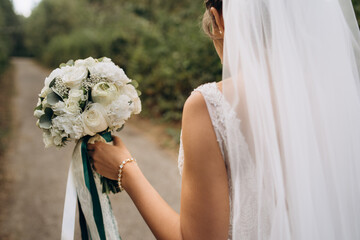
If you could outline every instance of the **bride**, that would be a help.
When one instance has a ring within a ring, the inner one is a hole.
[[[146,179],[120,138],[114,136],[114,147],[103,143],[88,144],[88,150],[97,172],[110,179],[119,180],[120,187],[125,189],[157,239],[307,239],[360,239],[360,96],[359,75],[360,37],[350,0],[205,0],[206,10],[203,20],[204,29],[214,41],[215,48],[223,64],[223,82],[209,83],[196,88],[186,102],[183,111],[181,143],[179,157],[179,165],[182,175],[181,206],[180,214],[171,209]]]

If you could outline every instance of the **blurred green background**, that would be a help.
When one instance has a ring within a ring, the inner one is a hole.
[[[202,83],[221,79],[221,64],[210,41],[201,31],[201,18],[204,8],[202,1],[186,0],[179,1],[165,0],[42,0],[28,18],[15,15],[10,0],[0,0],[0,27],[1,31],[0,48],[0,65],[4,68],[8,62],[11,55],[34,57],[43,64],[49,67],[56,67],[62,62],[72,59],[85,58],[89,56],[98,57],[106,56],[112,58],[114,62],[124,69],[129,77],[138,81],[142,92],[143,110],[143,116],[149,116],[167,121],[178,122],[181,118],[182,107],[191,90]]]
[[[0,71],[4,71],[8,64],[11,56],[25,56],[34,57],[45,66],[56,67],[62,62],[72,59],[85,58],[89,56],[98,57],[107,56],[111,58],[126,71],[129,77],[138,81],[142,92],[143,110],[143,116],[150,116],[172,122],[178,122],[181,118],[182,105],[193,88],[203,83],[221,79],[221,65],[211,42],[201,31],[201,17],[204,11],[203,0],[130,0],[42,0],[28,18],[15,14],[13,8],[11,0],[0,0]],[[360,0],[353,0],[355,11],[360,21]]]

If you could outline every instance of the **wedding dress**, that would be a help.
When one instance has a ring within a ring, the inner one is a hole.
[[[228,128],[231,128],[232,132],[238,136],[242,136],[240,141],[237,144],[242,153],[241,159],[239,159],[246,170],[245,174],[242,175],[239,180],[243,188],[248,190],[242,196],[241,203],[242,201],[241,218],[241,223],[240,236],[244,239],[250,239],[256,235],[257,227],[256,228],[257,215],[256,211],[257,207],[256,196],[255,188],[256,190],[255,168],[248,149],[248,146],[239,128],[240,121],[225,99],[223,94],[218,88],[216,83],[212,82],[200,86],[193,91],[201,93],[205,100],[210,117],[224,161],[226,166],[228,178],[229,188],[230,216],[229,239],[232,239],[232,209],[231,205],[232,201],[232,193],[230,164],[228,160],[227,151],[227,136]],[[182,174],[182,172],[184,161],[184,152],[182,142],[180,138],[180,145],[178,163],[180,174]],[[225,123],[233,122],[233,125],[225,124]]]

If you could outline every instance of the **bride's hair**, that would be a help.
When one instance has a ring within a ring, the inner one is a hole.
[[[216,23],[215,18],[211,12],[210,11],[211,7],[213,7],[218,11],[221,16],[222,12],[222,0],[206,0],[204,1],[206,8],[206,10],[203,16],[202,22],[202,26],[204,31],[210,38],[214,40],[217,40],[222,39],[216,34],[214,34],[213,29],[218,31],[218,27]]]

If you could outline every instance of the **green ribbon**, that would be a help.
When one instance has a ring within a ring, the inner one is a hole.
[[[96,224],[100,239],[102,240],[106,240],[106,238],[103,219],[101,206],[98,193],[93,175],[92,169],[90,165],[89,157],[87,151],[87,145],[88,141],[90,138],[90,136],[85,136],[83,139],[81,146],[81,152],[83,165],[85,184],[89,191],[90,192],[93,205],[93,216]],[[111,132],[107,132],[103,134],[100,135],[104,138],[107,142],[113,141],[112,140]],[[84,238],[86,236],[83,236],[83,240]]]

